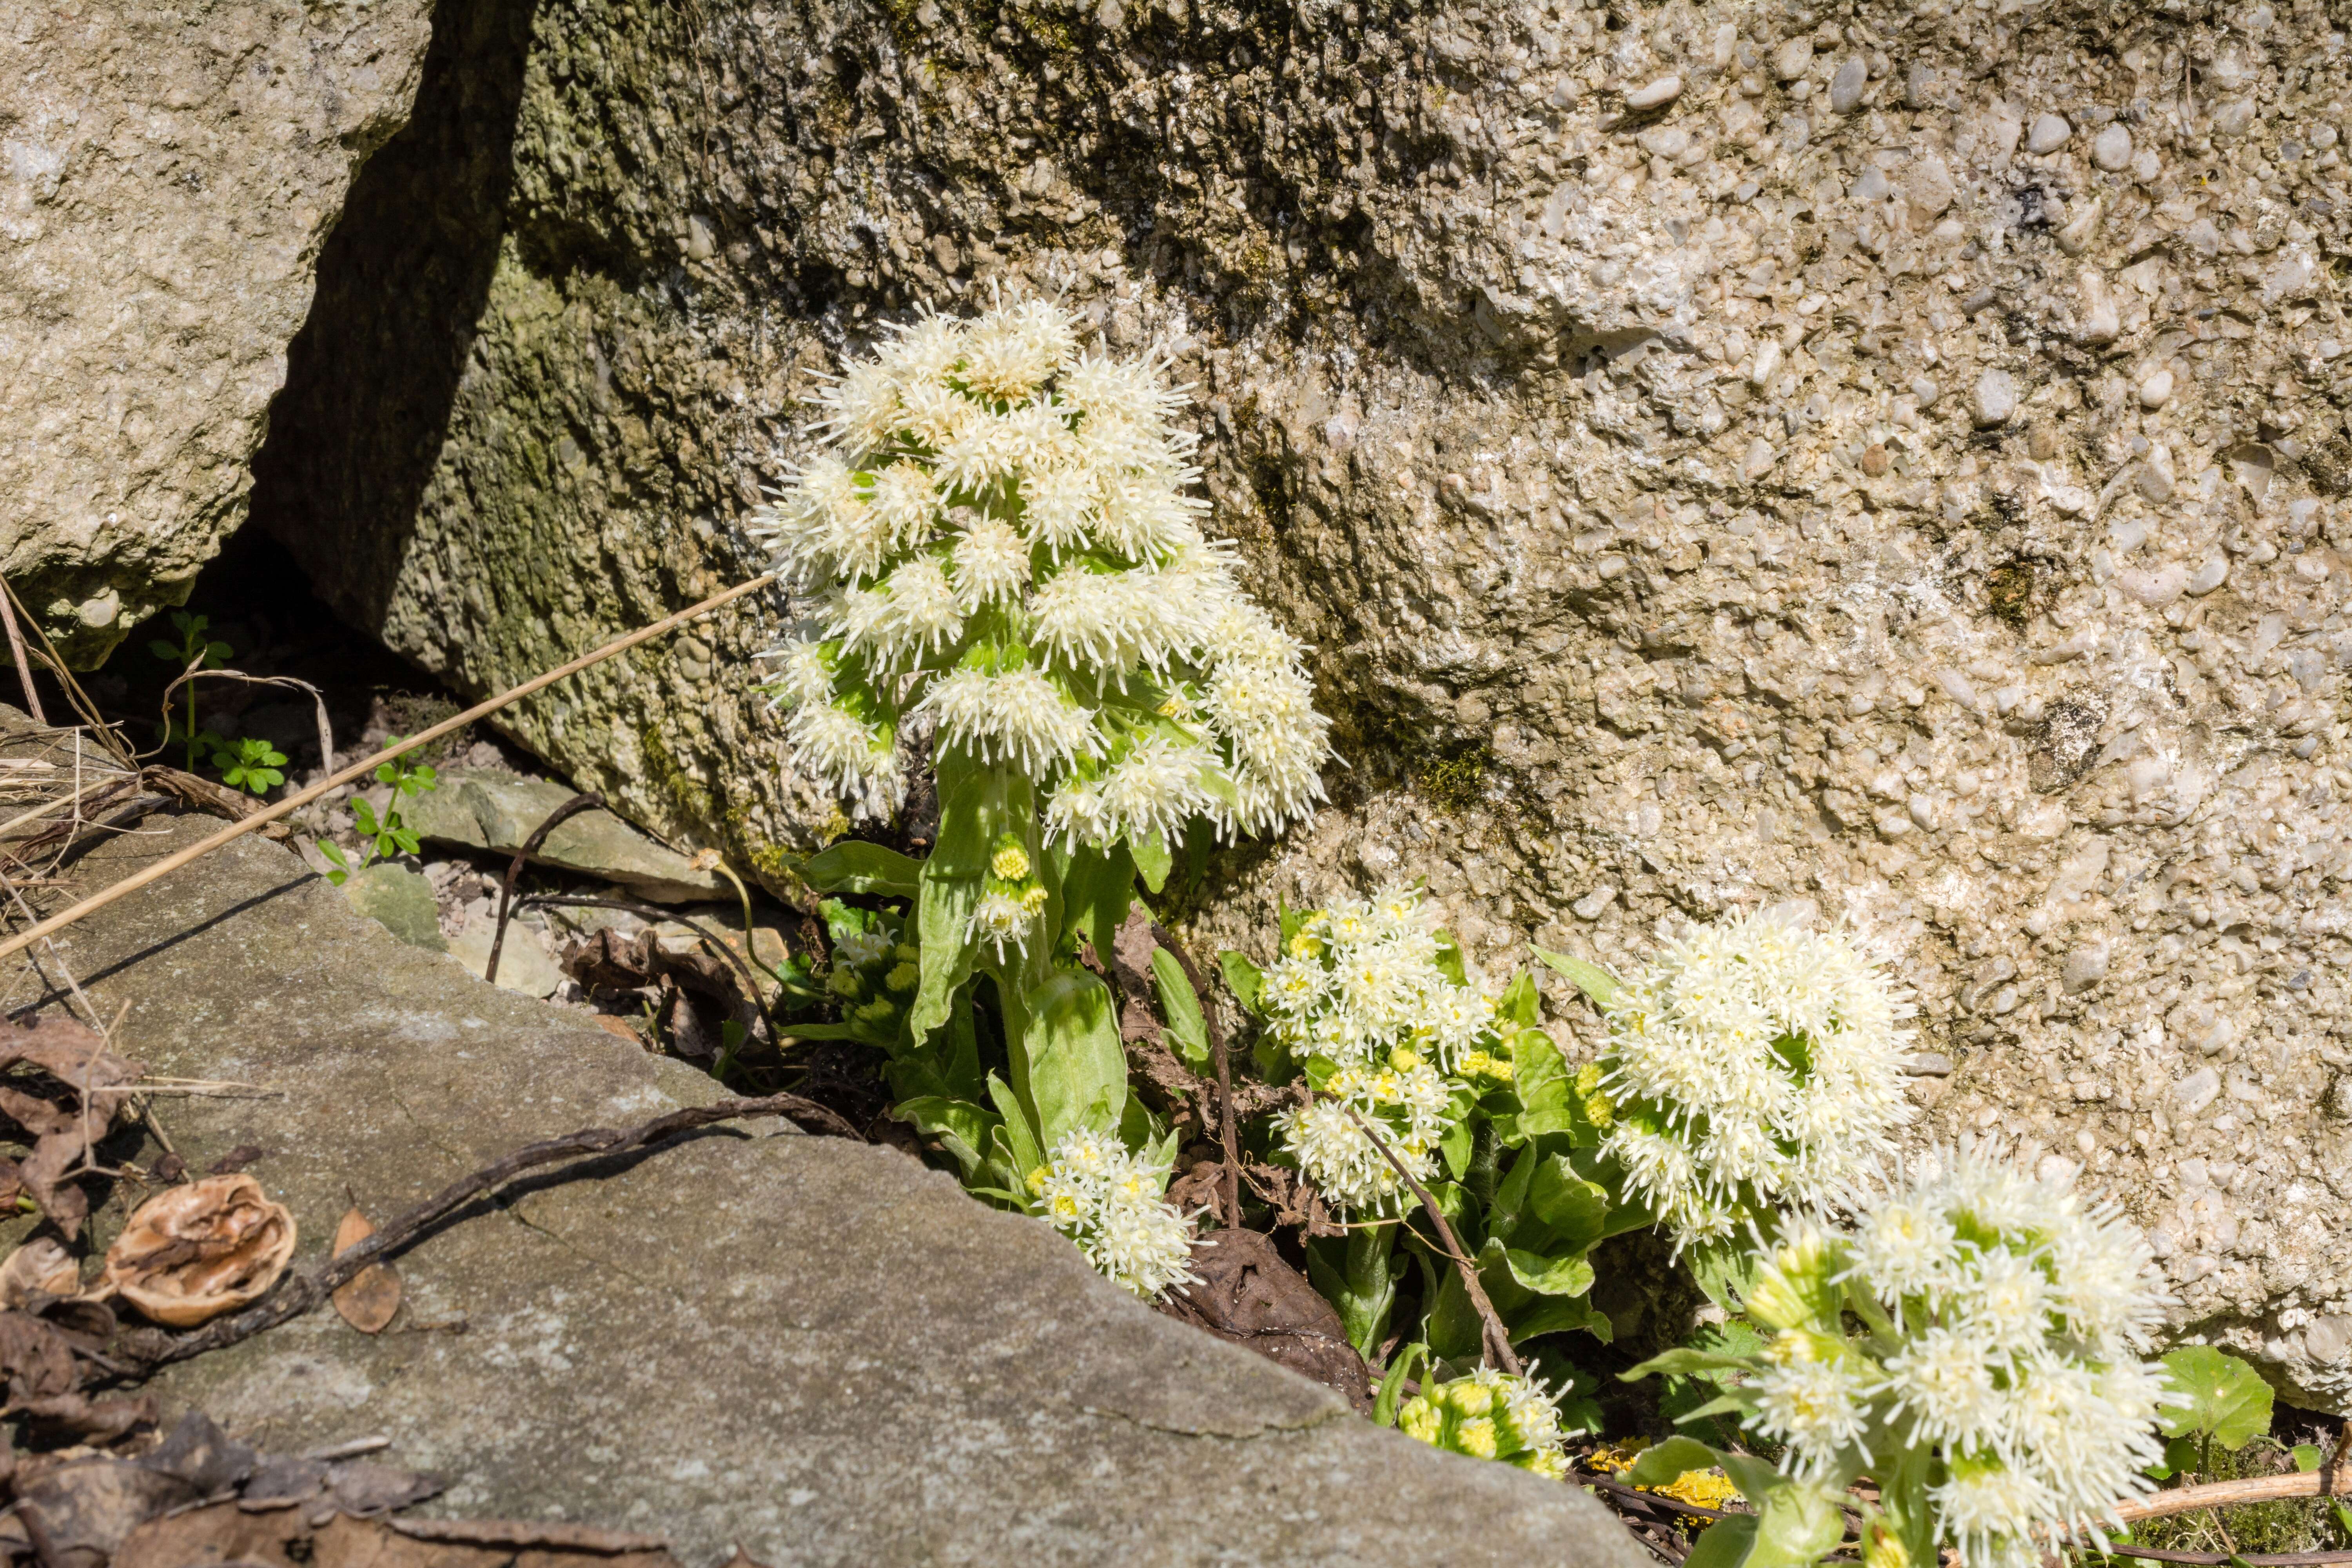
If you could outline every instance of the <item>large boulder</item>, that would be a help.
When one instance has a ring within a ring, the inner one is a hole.
[[[2352,447],[2337,411],[2352,336],[2332,292],[2348,209],[2340,126],[2352,55],[2316,8],[2108,5],[1780,7],[1156,3],[648,7],[591,3],[538,12],[512,120],[457,91],[429,104],[443,146],[512,145],[462,235],[414,216],[479,170],[417,157],[409,186],[349,219],[349,267],[322,285],[318,354],[289,384],[305,439],[271,454],[265,513],[336,600],[404,652],[472,689],[491,689],[753,570],[744,516],[789,457],[817,378],[920,303],[956,309],[999,284],[1060,291],[1119,349],[1165,340],[1196,387],[1210,490],[1262,596],[1320,650],[1323,701],[1340,720],[1339,802],[1311,826],[1219,867],[1201,905],[1208,934],[1263,945],[1276,900],[1425,874],[1482,959],[1515,963],[1528,936],[1622,964],[1651,950],[1660,921],[1787,903],[1866,931],[1918,994],[1923,1142],[1987,1135],[2115,1195],[2157,1236],[2187,1328],[2260,1356],[2296,1400],[2352,1403],[2352,1057],[2346,1054],[2342,696]],[[521,736],[638,817],[762,868],[837,823],[786,767],[746,659],[793,611],[773,600],[633,656],[514,711]],[[488,280],[461,321],[422,282],[454,275]]]
[[[355,169],[401,124],[416,89],[428,40],[429,0],[296,5],[224,0],[188,5],[131,6],[69,2],[16,8],[0,44],[0,571],[76,663],[95,663],[155,606],[184,601],[194,574],[241,519],[269,402],[283,380],[287,345],[308,314],[320,245],[335,223]]]
[[[1438,1452],[1355,1416],[1339,1394],[1146,1308],[1095,1274],[1067,1241],[1036,1220],[989,1210],[900,1152],[751,1121],[560,1175],[539,1173],[467,1210],[399,1258],[404,1305],[381,1336],[362,1335],[327,1309],[162,1375],[166,1417],[189,1405],[289,1453],[382,1434],[394,1461],[451,1481],[427,1512],[580,1522],[667,1534],[681,1562],[710,1568],[739,1546],[759,1563],[896,1564],[1008,1555],[1040,1563],[1569,1563],[1581,1568],[1633,1568],[1646,1558],[1583,1489]],[[520,1145],[591,1126],[623,1127],[719,1095],[712,1079],[555,1009],[480,984],[448,957],[399,943],[283,849],[248,837],[106,909],[57,943],[102,1017],[129,1005],[116,1037],[154,1073],[250,1085],[263,1091],[159,1100],[155,1110],[180,1156],[197,1170],[242,1144],[264,1151],[251,1173],[297,1217],[302,1268],[322,1261],[341,1215],[354,1202],[379,1223]],[[74,891],[101,885],[203,835],[211,822],[158,819],[80,862]],[[100,1247],[121,1225],[121,1198],[93,1222]]]

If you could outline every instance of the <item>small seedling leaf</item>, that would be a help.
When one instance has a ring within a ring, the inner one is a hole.
[[[2193,1345],[2176,1349],[2161,1358],[2178,1390],[2189,1397],[2188,1405],[2168,1408],[2158,1420],[2164,1431],[2170,1436],[2209,1438],[2233,1452],[2271,1427],[2273,1396],[2270,1386],[2249,1363],[2208,1346]]]

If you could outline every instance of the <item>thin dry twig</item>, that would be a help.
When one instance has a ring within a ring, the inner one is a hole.
[[[1522,1374],[1522,1366],[1510,1345],[1508,1334],[1486,1292],[1476,1271],[1427,1188],[1402,1164],[1384,1139],[1350,1106],[1339,1100],[1340,1108],[1374,1145],[1387,1162],[1411,1187],[1437,1230],[1445,1249],[1459,1271],[1469,1297],[1481,1318],[1487,1352],[1505,1372],[1516,1376]]]
[[[13,607],[13,593],[0,593],[0,623],[5,623],[5,633],[26,699],[27,710],[36,722],[46,726],[47,722],[34,679],[25,641]]]
[[[2205,1568],[2220,1568],[2225,1564],[2247,1564],[2253,1568],[2316,1568],[2327,1564],[2352,1563],[2352,1550],[2326,1550],[2304,1552],[2270,1554],[2208,1553],[2137,1546],[2124,1542],[2110,1542],[2106,1548],[2107,1554],[2175,1563],[2201,1565]]]
[[[166,688],[161,703],[168,723],[173,694],[182,685],[202,678],[224,679],[252,685],[291,687],[307,692],[313,698],[318,739],[320,749],[322,769],[331,769],[335,753],[328,709],[323,694],[311,683],[289,676],[257,676],[229,668],[207,669],[201,668],[202,655]],[[159,755],[170,742],[167,738],[145,755]]]
[[[307,1275],[292,1278],[264,1301],[189,1334],[142,1346],[150,1366],[168,1364],[231,1345],[307,1312],[369,1266],[413,1243],[432,1226],[467,1204],[530,1171],[568,1160],[623,1153],[652,1145],[678,1133],[732,1120],[783,1115],[854,1141],[865,1141],[848,1121],[826,1107],[794,1094],[782,1093],[751,1099],[730,1099],[676,1110],[625,1130],[588,1129],[527,1145],[443,1189]]]
[[[2126,1523],[2203,1510],[2283,1500],[2341,1495],[2352,1489],[2352,1470],[2339,1452],[2329,1464],[2311,1471],[2223,1481],[2155,1492],[2117,1504],[2116,1513]]]
[[[509,704],[733,601],[774,584],[776,575],[770,572],[725,591],[640,630],[624,635],[581,657],[524,682],[345,768],[328,774],[318,783],[130,876],[0,944],[2,959],[238,838],[288,815],[344,784],[356,780],[381,763],[455,731]]]
[[[587,810],[604,808],[604,803],[601,795],[583,792],[557,807],[532,832],[514,855],[502,882],[494,939],[486,963],[484,982],[496,984],[515,887],[527,860],[540,850],[553,829],[571,817]]]

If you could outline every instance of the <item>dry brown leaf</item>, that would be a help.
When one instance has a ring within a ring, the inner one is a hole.
[[[71,1295],[80,1289],[79,1266],[63,1246],[53,1238],[43,1237],[31,1239],[16,1249],[0,1266],[0,1310],[22,1309],[35,1292],[56,1296]]]
[[[155,1322],[175,1327],[192,1327],[257,1300],[275,1284],[289,1262],[296,1246],[296,1223],[286,1207],[268,1200],[255,1178],[240,1173],[208,1177],[159,1193],[140,1206],[109,1251],[98,1289],[119,1295]]]
[[[331,1300],[337,1312],[353,1328],[372,1335],[382,1331],[397,1313],[402,1299],[402,1285],[392,1264],[375,1262],[332,1291]],[[352,1207],[341,1218],[333,1244],[333,1252],[338,1257],[374,1234],[374,1228],[359,1208]]]
[[[129,1085],[143,1075],[142,1065],[110,1053],[99,1035],[69,1018],[51,1016],[22,1026],[0,1026],[0,1073],[23,1063],[37,1068],[65,1087],[68,1099],[62,1101],[27,1091],[22,1078],[0,1087],[0,1111],[19,1124],[35,1142],[31,1154],[9,1173],[68,1239],[76,1237],[88,1212],[88,1196],[68,1178],[82,1166],[91,1144],[103,1137],[130,1097]]]

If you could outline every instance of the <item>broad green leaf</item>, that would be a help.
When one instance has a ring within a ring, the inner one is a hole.
[[[919,1045],[947,1019],[953,996],[971,975],[978,951],[970,924],[983,890],[987,858],[1003,811],[1006,777],[1001,770],[980,768],[951,749],[939,760],[940,821],[933,853],[923,864],[916,903],[919,951],[919,990],[909,1016],[910,1037]]]
[[[1227,985],[1243,1009],[1254,1015],[1257,1014],[1264,976],[1263,971],[1246,955],[1234,950],[1223,950],[1219,954],[1220,966]]]
[[[1746,1243],[1735,1239],[1698,1243],[1685,1252],[1685,1260],[1696,1283],[1716,1305],[1735,1312],[1755,1288],[1762,1260]]]
[[[1351,1344],[1368,1357],[1385,1337],[1398,1286],[1398,1261],[1393,1249],[1397,1226],[1381,1225],[1351,1231],[1343,1238],[1318,1238],[1307,1245],[1310,1281],[1339,1311]]]
[[[1822,1483],[1790,1480],[1755,1457],[1726,1452],[1719,1461],[1740,1490],[1759,1508],[1757,1532],[1741,1568],[1811,1568],[1835,1547],[1843,1535],[1844,1522],[1837,1493]]]
[[[1373,1418],[1378,1426],[1394,1427],[1402,1394],[1402,1384],[1410,1379],[1416,1365],[1427,1359],[1427,1345],[1416,1342],[1401,1347],[1395,1353],[1388,1372],[1382,1380],[1375,1405]]]
[[[987,1090],[1002,1119],[995,1134],[1004,1143],[1007,1154],[1016,1165],[1019,1177],[1024,1183],[1029,1174],[1046,1163],[1045,1155],[1027,1121],[1026,1115],[1012,1088],[1000,1077],[992,1073],[987,1079]]]
[[[800,878],[814,890],[909,898],[918,896],[922,863],[876,844],[844,840],[799,863]]]
[[[1539,1030],[1523,1029],[1513,1036],[1510,1047],[1513,1065],[1512,1091],[1520,1108],[1514,1122],[1512,1142],[1526,1142],[1548,1133],[1569,1133],[1582,1142],[1591,1142],[1591,1127],[1578,1103],[1564,1060],[1556,1044]]]
[[[2295,1445],[2289,1452],[2298,1473],[2307,1473],[2317,1470],[2326,1458],[2325,1451],[2315,1445]]]
[[[909,1123],[926,1134],[936,1137],[958,1163],[967,1181],[980,1171],[992,1132],[1002,1119],[976,1104],[938,1097],[921,1097],[900,1101],[890,1110],[894,1119]]]
[[[1161,892],[1172,863],[1172,856],[1164,836],[1155,833],[1144,838],[1129,840],[1128,849],[1146,889],[1154,895]]]
[[[1038,1114],[1040,1142],[1049,1149],[1066,1132],[1086,1127],[1108,1131],[1118,1127],[1127,1103],[1127,1064],[1109,990],[1089,972],[1059,973],[1026,997],[1030,1023],[1025,1045],[1029,1067],[1029,1094]]]
[[[2179,1348],[2161,1357],[2177,1389],[2189,1396],[2189,1404],[2168,1408],[2158,1418],[2158,1424],[2168,1436],[2207,1437],[2233,1452],[2271,1428],[2273,1397],[2271,1387],[2249,1363],[2208,1346],[2193,1345]]]
[[[1107,963],[1117,931],[1127,919],[1134,901],[1135,866],[1123,846],[1106,852],[1083,847],[1068,855],[1062,879],[1063,917],[1055,945],[1057,951],[1073,950],[1080,939],[1093,945],[1099,956]]]
[[[1593,1284],[1594,1269],[1582,1254],[1553,1259],[1532,1252],[1507,1249],[1503,1254],[1511,1277],[1525,1289],[1544,1296],[1569,1297],[1582,1296]]]
[[[1202,1005],[1175,954],[1163,948],[1154,947],[1150,961],[1156,990],[1166,1028],[1165,1033],[1180,1056],[1196,1068],[1207,1066],[1212,1057]]]
[[[1478,1356],[1484,1342],[1484,1323],[1470,1300],[1455,1264],[1439,1253],[1430,1266],[1441,1274],[1434,1304],[1425,1315],[1423,1332],[1433,1354],[1443,1360],[1457,1361]]]
[[[1604,968],[1586,961],[1533,946],[1533,951],[1538,959],[1571,981],[1597,1008],[1605,1008],[1620,985],[1619,980]]]
[[[1441,1138],[1440,1152],[1448,1174],[1458,1182],[1465,1176],[1475,1151],[1475,1132],[1468,1118],[1459,1118],[1448,1124]]]
[[[1457,986],[1468,985],[1465,954],[1449,932],[1441,929],[1434,934],[1436,948],[1433,962],[1438,970]]]
[[[1702,1532],[1683,1563],[1683,1568],[1740,1568],[1753,1548],[1759,1520],[1753,1515],[1737,1515],[1715,1521]]]
[[[1549,1333],[1584,1331],[1605,1344],[1613,1341],[1613,1326],[1609,1318],[1583,1298],[1538,1297],[1533,1303],[1507,1315],[1507,1327],[1514,1343]]]
[[[1755,1365],[1749,1359],[1679,1346],[1645,1361],[1620,1375],[1623,1382],[1638,1381],[1654,1373],[1692,1373],[1717,1369],[1752,1371]]]
[[[1639,1487],[1654,1487],[1669,1484],[1685,1473],[1715,1468],[1718,1463],[1718,1456],[1706,1445],[1687,1436],[1675,1436],[1643,1451],[1626,1475],[1627,1483]]]
[[[1534,1028],[1539,1022],[1540,998],[1531,972],[1521,972],[1505,991],[1496,1005],[1498,1017],[1524,1028]]]
[[[781,1034],[785,1040],[831,1041],[835,1040],[859,1040],[870,1038],[868,1035],[860,1026],[850,1023],[830,1024],[801,1024],[788,1023],[781,1026]]]
[[[1545,1250],[1557,1253],[1574,1248],[1580,1255],[1604,1237],[1610,1213],[1607,1190],[1578,1174],[1570,1161],[1559,1155],[1538,1155],[1532,1152],[1524,1158],[1537,1163],[1528,1189],[1527,1208],[1558,1237],[1558,1244]]]

